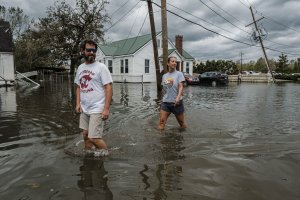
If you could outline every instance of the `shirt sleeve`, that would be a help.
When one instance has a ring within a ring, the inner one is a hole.
[[[110,72],[107,66],[103,64],[102,63],[101,76],[102,84],[105,85],[113,82]]]
[[[183,73],[179,72],[179,82],[184,82],[185,80],[184,75],[183,77]]]
[[[79,70],[79,66],[78,68],[74,79],[74,83],[78,85],[80,85],[79,82],[79,72],[78,74]]]

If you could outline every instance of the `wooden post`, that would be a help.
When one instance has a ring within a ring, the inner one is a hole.
[[[157,44],[156,33],[154,19],[152,4],[151,0],[147,0],[148,5],[148,9],[150,21],[151,30],[152,36],[153,50],[154,54],[154,58],[155,64],[156,74],[157,90],[160,91],[162,90],[161,83],[161,76],[159,62],[158,53]]]
[[[168,51],[168,39],[167,22],[167,15],[166,0],[161,0],[161,11],[162,29],[162,37],[163,55],[163,63],[164,73],[168,72],[167,71],[167,67]]]

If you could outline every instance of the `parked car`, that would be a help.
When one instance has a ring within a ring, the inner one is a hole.
[[[186,72],[183,72],[183,74],[185,78],[186,84],[189,85],[195,85],[199,84],[199,78],[197,76],[193,76]]]
[[[224,73],[220,72],[213,71],[211,72],[205,72],[199,75],[199,84],[206,85],[210,85],[214,86],[219,85],[227,85],[228,83],[228,75]]]

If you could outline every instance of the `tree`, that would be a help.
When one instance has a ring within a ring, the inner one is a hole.
[[[215,61],[215,60],[210,61],[208,60],[207,59],[206,64],[202,63],[202,62],[198,64],[194,67],[194,72],[199,73],[207,72],[208,71],[218,71],[225,72],[231,74],[233,74],[238,72],[238,69],[237,64],[232,61],[219,60]]]
[[[255,71],[267,72],[268,71],[265,60],[264,58],[260,57],[257,61],[255,65],[254,66]]]
[[[276,68],[276,72],[286,72],[288,69],[288,62],[287,55],[285,55],[282,53],[279,57],[278,64],[277,62]]]
[[[293,71],[299,73],[300,71],[300,58],[297,58],[297,61],[295,61]]]
[[[44,48],[50,53],[49,56],[55,61],[57,65],[64,61],[71,60],[70,73],[73,74],[75,66],[78,62],[79,58],[79,46],[82,40],[89,38],[93,39],[97,42],[103,41],[104,31],[103,32],[104,23],[109,21],[108,15],[106,13],[105,6],[107,2],[103,0],[76,0],[76,7],[73,8],[63,0],[62,2],[56,2],[53,7],[49,7],[47,10],[47,17],[40,19],[40,22],[37,27],[39,31],[35,39],[40,41],[40,44],[44,44]]]
[[[18,38],[21,34],[29,28],[29,24],[30,22],[29,17],[25,14],[24,14],[23,10],[18,7],[11,7],[7,8],[3,6],[0,5],[0,20],[8,21],[10,23],[10,27],[13,35],[14,40]]]
[[[28,29],[27,31],[23,33],[21,37],[18,38],[15,42],[15,55],[16,69],[21,72],[25,72],[35,70],[40,67],[43,66],[54,66],[56,61],[51,58],[51,52],[45,48],[43,48],[43,45],[40,40],[37,40],[33,38],[38,38],[39,32],[36,31],[31,29]]]

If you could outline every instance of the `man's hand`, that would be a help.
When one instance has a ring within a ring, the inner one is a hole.
[[[81,113],[82,111],[81,105],[79,104],[75,106],[77,107],[75,109],[76,113]]]
[[[106,109],[105,108],[101,114],[101,118],[104,120],[107,120],[109,116],[109,110]]]

